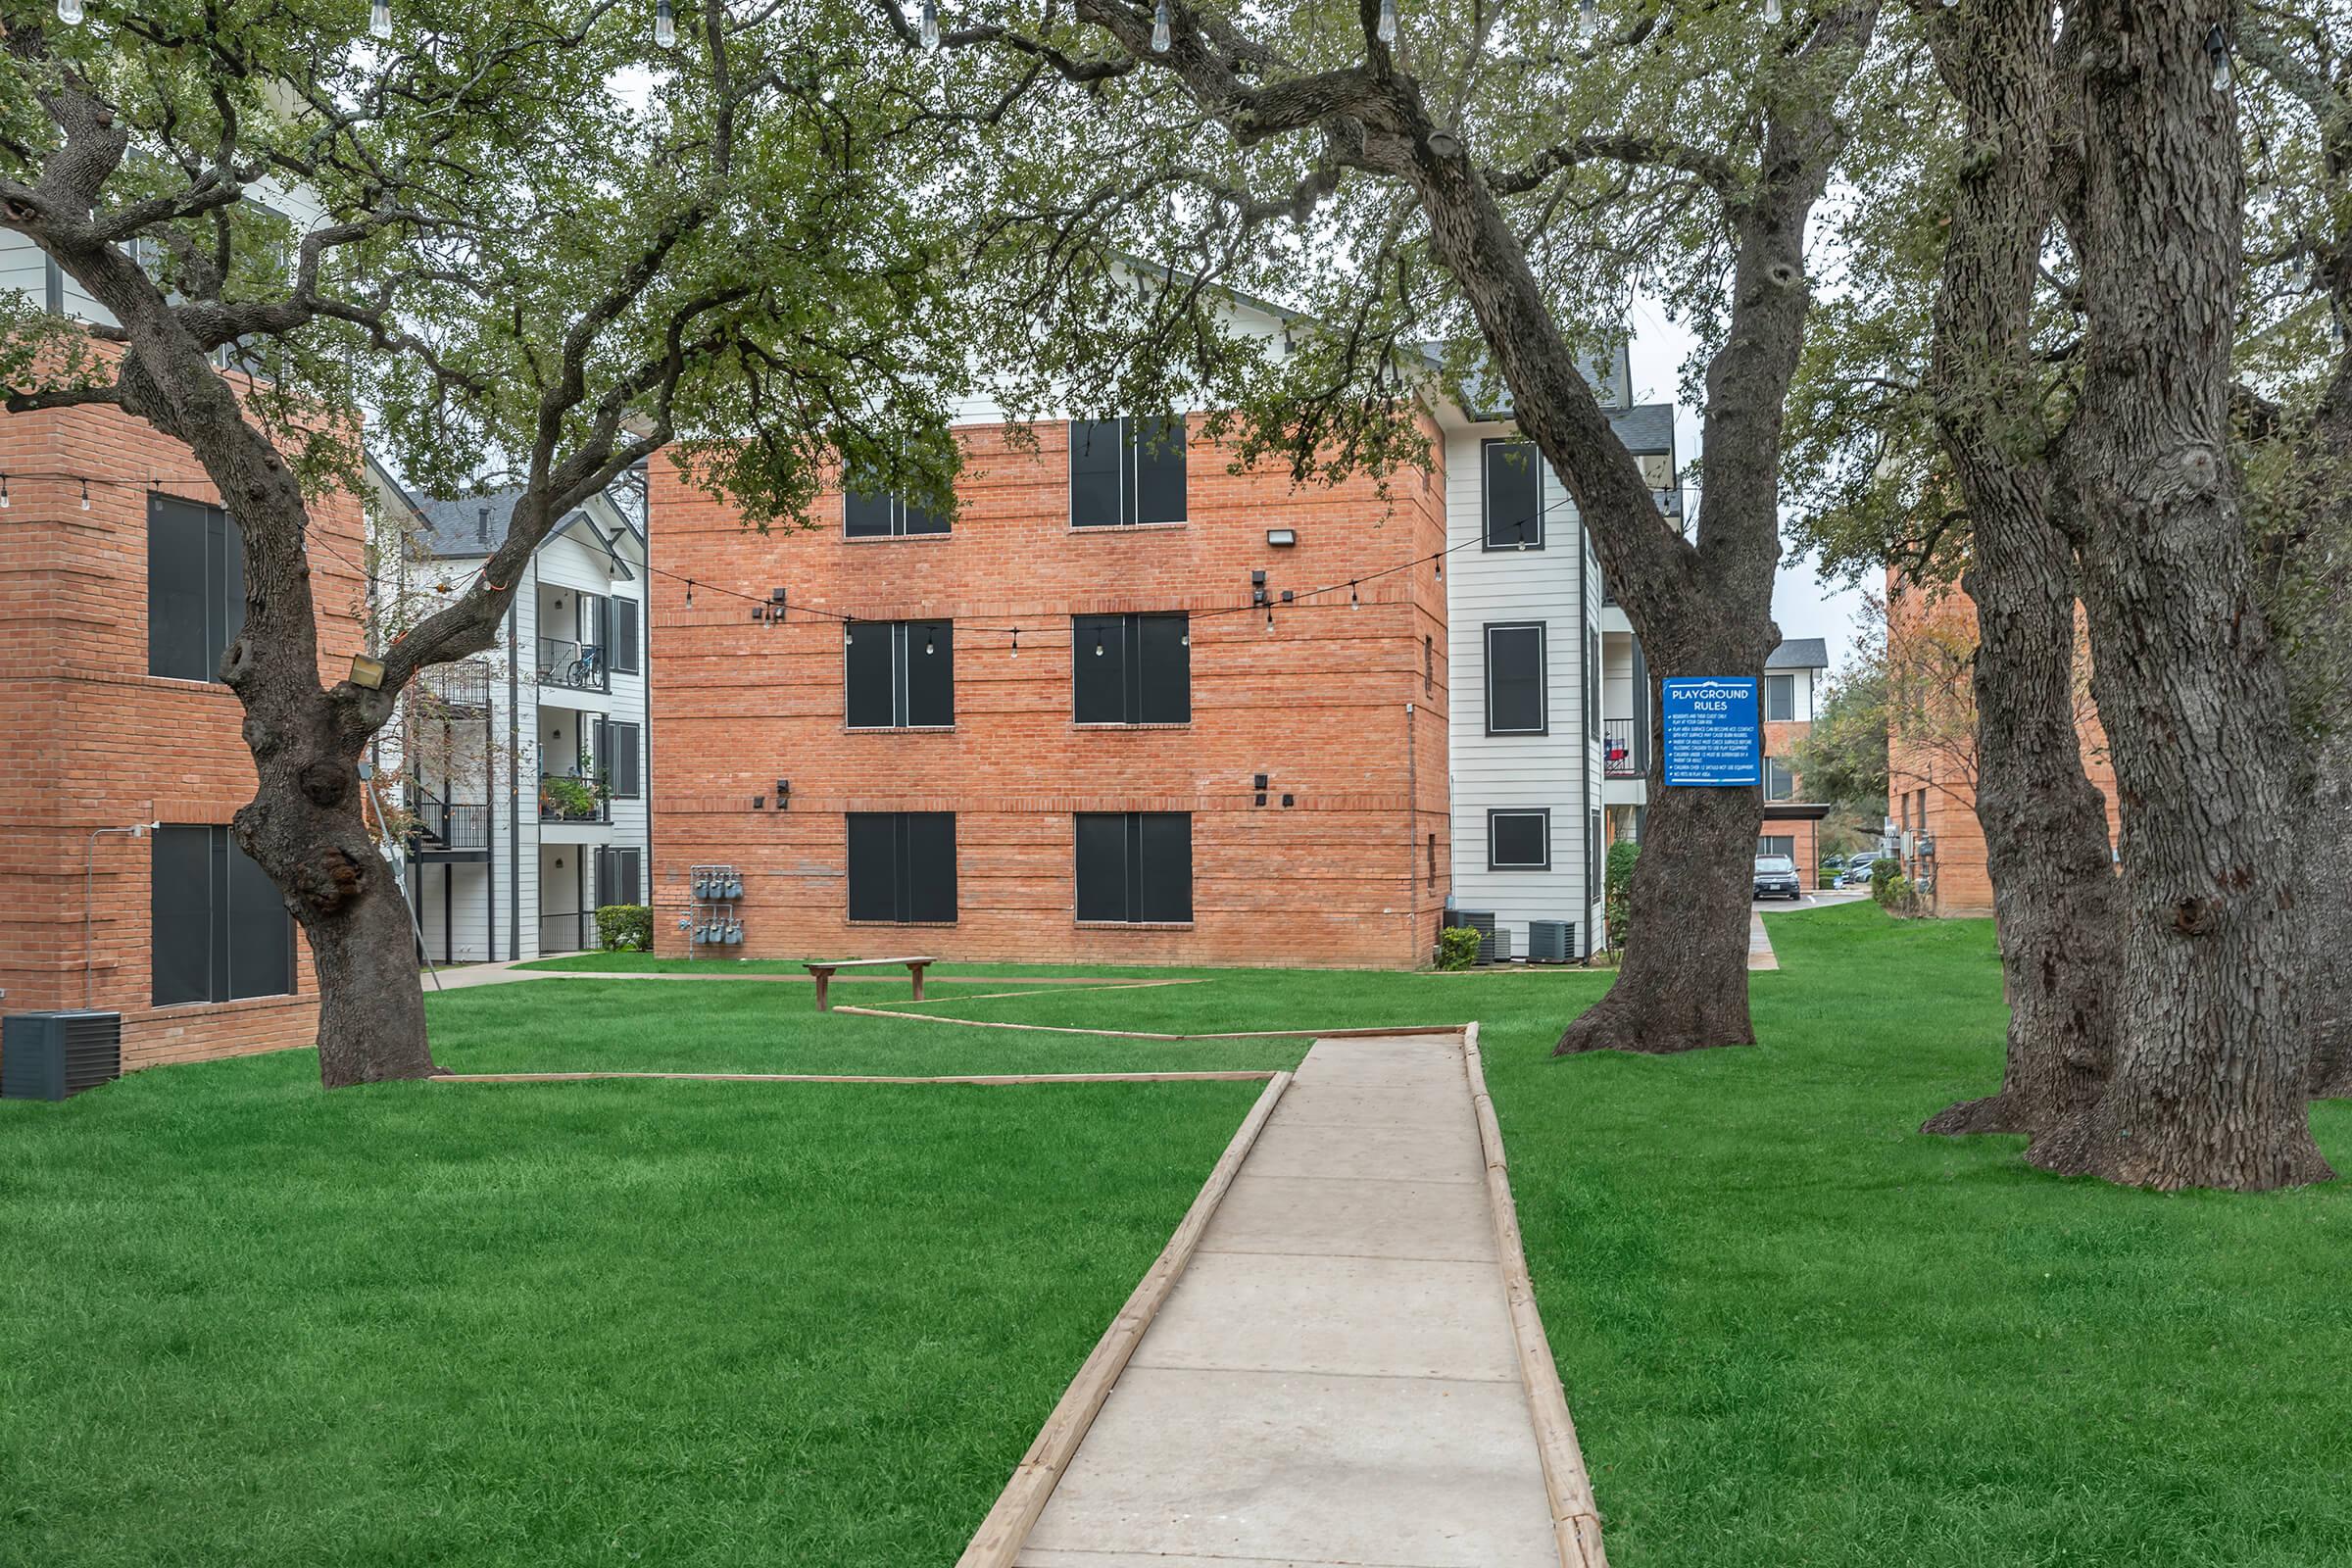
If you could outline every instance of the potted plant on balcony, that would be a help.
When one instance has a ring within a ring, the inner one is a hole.
[[[551,815],[561,818],[582,818],[594,816],[598,807],[598,792],[588,781],[577,778],[549,775],[541,777],[539,795],[542,815]]]

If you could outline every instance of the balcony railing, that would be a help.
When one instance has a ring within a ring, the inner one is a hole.
[[[417,673],[416,685],[423,693],[451,710],[486,710],[490,705],[492,672],[487,662],[468,660],[453,663],[429,666]]]
[[[583,823],[609,822],[611,818],[611,800],[588,781],[569,776],[542,774],[538,797],[539,817],[541,821]],[[559,779],[566,785],[578,784],[578,791],[567,788],[549,789],[550,781]],[[581,791],[587,791],[587,804],[582,804]]]
[[[452,804],[427,792],[417,792],[413,803],[420,848],[432,849],[474,850],[488,848],[490,840],[490,807],[480,804]]]
[[[542,637],[537,640],[537,684],[575,690],[610,691],[610,676],[605,650],[598,645]]]
[[[1637,758],[1635,720],[1628,718],[1603,719],[1601,734],[1605,776],[1613,778],[1634,778],[1642,776],[1642,770]]]
[[[542,955],[586,951],[597,946],[595,919],[593,911],[572,911],[561,913],[542,913],[539,919],[539,944]]]

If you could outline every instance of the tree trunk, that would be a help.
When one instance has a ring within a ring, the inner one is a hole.
[[[2311,977],[2313,1046],[2310,1098],[2352,1098],[2352,734],[2340,728],[2324,738],[2319,755],[2319,774],[2306,809],[2307,836],[2301,857],[2312,889],[2309,915],[2319,938],[2308,973]]]
[[[2001,1090],[1994,1096],[1956,1104],[1923,1124],[1928,1134],[2021,1133],[2033,1137],[2029,1159],[2063,1157],[2048,1139],[2088,1112],[2105,1087],[2114,1052],[2114,1014],[2108,987],[2123,962],[2123,910],[2102,798],[2084,773],[2074,714],[2075,594],[2065,544],[2046,524],[2023,540],[2017,514],[1976,513],[1975,561],[1965,578],[1982,628],[1974,675],[1979,713],[1977,813],[1983,829],[2010,1016]]]
[[[2118,775],[2128,918],[2119,1051],[2111,1084],[2057,1168],[2151,1188],[2270,1189],[2332,1176],[2309,1132],[2305,1094],[2311,1045],[2301,974],[2307,955],[2290,811],[2295,796],[2285,677],[2257,596],[2230,456],[2229,384],[2237,299],[2242,190],[2233,94],[2215,89],[2201,40],[2231,18],[2222,0],[2098,0],[2067,23],[2085,27],[2081,186],[2072,215],[2086,320],[2082,385],[2067,461],[2093,656],[2092,683]]]
[[[2050,140],[2058,90],[2052,0],[1988,0],[1970,17],[1931,22],[1937,66],[1968,118],[1969,155],[1959,168],[1936,308],[1932,365],[1939,432],[1972,517],[1972,554],[1964,583],[1976,607],[1980,635],[1972,680],[1978,707],[1976,809],[1983,831],[2010,1014],[2002,1085],[1997,1095],[1953,1105],[1924,1124],[1925,1133],[2025,1133],[2034,1138],[2028,1158],[2057,1156],[2048,1136],[2080,1122],[2103,1090],[2115,1048],[2107,986],[2122,964],[2122,909],[2101,796],[2084,775],[2075,714],[2076,585],[2070,543],[2049,519],[2053,486],[2046,426],[2033,414],[2039,375],[2031,341],[2036,267],[2051,219]]]
[[[1644,837],[1629,889],[1629,918],[1640,937],[1626,946],[1616,980],[1602,1000],[1568,1025],[1554,1047],[1554,1055],[1602,1049],[1657,1054],[1756,1043],[1748,1006],[1748,936],[1760,794],[1755,788],[1661,788],[1659,766],[1653,760]]]

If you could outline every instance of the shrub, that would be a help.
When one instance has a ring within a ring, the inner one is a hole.
[[[1608,943],[1612,949],[1622,950],[1626,943],[1630,928],[1630,884],[1640,850],[1638,842],[1620,841],[1611,845],[1607,853],[1604,871],[1604,913]]]
[[[1922,902],[1912,881],[1902,873],[1893,859],[1883,859],[1874,864],[1871,885],[1872,898],[1884,908],[1896,916],[1912,916],[1922,912]]]
[[[1481,933],[1474,928],[1460,927],[1446,927],[1439,933],[1439,968],[1446,970],[1462,970],[1474,966],[1478,960]]]
[[[650,951],[652,943],[652,909],[646,905],[612,905],[599,907],[595,912],[601,947],[608,951]]]

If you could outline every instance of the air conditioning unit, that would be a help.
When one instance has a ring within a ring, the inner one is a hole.
[[[120,1012],[75,1009],[18,1013],[0,1020],[0,1098],[60,1101],[122,1076]]]
[[[1498,964],[1509,963],[1512,959],[1513,938],[1509,926],[1497,926],[1490,939],[1481,941],[1481,961]]]
[[[1477,930],[1481,937],[1478,953],[1478,960],[1483,963],[1499,961],[1495,956],[1495,917],[1493,911],[1456,910],[1450,915],[1454,926]],[[1503,956],[1507,957],[1507,944]]]
[[[1527,960],[1532,963],[1569,963],[1576,958],[1575,941],[1576,923],[1572,921],[1532,920],[1529,925]]]

